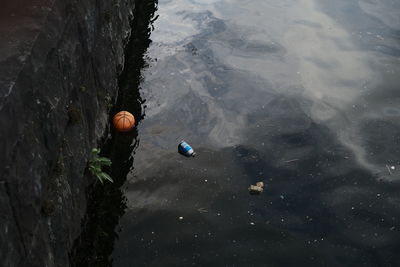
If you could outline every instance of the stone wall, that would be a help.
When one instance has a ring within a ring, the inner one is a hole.
[[[0,13],[0,195],[0,266],[70,266],[69,255],[75,239],[81,234],[81,221],[86,212],[87,202],[86,190],[96,180],[85,173],[88,157],[92,148],[102,146],[100,141],[108,132],[108,117],[118,91],[118,78],[124,66],[124,50],[129,38],[135,5],[134,0],[112,0],[108,1],[90,0],[17,0],[2,6]]]

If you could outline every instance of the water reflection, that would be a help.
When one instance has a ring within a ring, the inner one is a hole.
[[[127,185],[128,210],[121,222],[123,230],[114,255],[115,266],[151,265],[170,266],[195,264],[203,266],[302,265],[395,265],[400,263],[396,251],[400,248],[399,233],[400,200],[398,196],[400,159],[398,148],[400,143],[399,96],[399,59],[397,54],[400,25],[393,14],[395,9],[400,10],[400,5],[393,2],[390,11],[383,1],[374,1],[375,7],[366,1],[309,1],[244,1],[232,0],[210,1],[160,1],[159,17],[152,35],[153,42],[148,55],[153,61],[143,73],[142,96],[147,99],[146,117],[140,126],[141,143],[135,157],[135,168]],[[176,153],[176,146],[181,139],[187,140],[197,151],[198,157],[189,160]],[[262,179],[268,186],[260,197],[249,196],[247,186]],[[352,23],[361,19],[365,24]]]

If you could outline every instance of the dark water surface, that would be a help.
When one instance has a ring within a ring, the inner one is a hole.
[[[134,166],[126,184],[127,210],[120,223],[121,231],[113,255],[115,266],[400,266],[400,1],[390,0],[160,0],[151,45],[148,51],[148,67],[142,71],[141,95],[146,101],[145,117],[138,127],[140,143],[135,155]],[[177,144],[183,139],[194,147],[198,156],[194,158],[184,158],[177,153]],[[268,185],[262,195],[250,196],[246,188],[257,181],[263,181]]]

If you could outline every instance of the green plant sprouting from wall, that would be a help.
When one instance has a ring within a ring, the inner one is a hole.
[[[105,166],[111,166],[112,163],[110,159],[105,157],[99,157],[100,150],[96,148],[93,148],[91,152],[91,159],[89,160],[88,167],[91,174],[95,176],[102,184],[106,181],[113,182],[113,179],[106,173],[102,171],[102,167]]]

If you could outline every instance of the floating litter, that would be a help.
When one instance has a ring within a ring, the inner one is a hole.
[[[184,141],[181,141],[178,146],[178,152],[183,155],[187,157],[194,157],[196,154],[193,149],[189,144]]]
[[[117,131],[118,130],[120,132],[127,132],[131,130],[132,130],[135,125],[135,120],[134,116],[130,113],[126,111],[120,111],[114,116],[113,120],[113,124]]]
[[[257,182],[256,185],[250,185],[248,189],[250,193],[251,194],[253,195],[262,193],[265,186],[263,182]]]

